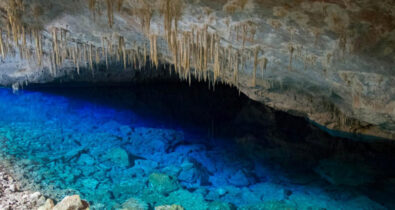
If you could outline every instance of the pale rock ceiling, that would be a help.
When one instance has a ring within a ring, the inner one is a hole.
[[[126,74],[141,68],[147,63],[154,67],[167,63],[175,65],[175,70],[181,79],[189,80],[192,76],[213,83],[221,81],[235,86],[251,98],[275,108],[306,117],[328,128],[348,132],[395,139],[395,3],[391,0],[247,0],[52,0],[1,0],[0,8],[2,36],[1,45],[0,84],[17,87],[27,83],[48,82],[60,77],[67,77],[68,73],[88,70],[97,75],[103,73],[99,69],[108,65],[108,71],[114,71],[115,66],[126,69],[118,74]],[[95,81],[93,76],[84,76],[86,80]]]

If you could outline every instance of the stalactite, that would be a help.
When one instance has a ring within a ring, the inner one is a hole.
[[[5,49],[3,38],[3,32],[1,28],[0,31],[0,47],[1,55],[3,60],[6,58]]]
[[[113,0],[106,0],[107,9],[107,13],[108,23],[110,27],[111,28],[112,28],[114,21],[113,6]],[[93,0],[89,0],[91,1]]]
[[[127,66],[127,57],[126,50],[125,41],[124,37],[120,36],[119,38],[118,45],[118,54],[122,54],[122,58],[125,71],[126,70]]]
[[[55,27],[53,28],[52,29],[52,34],[53,48],[54,58],[55,66],[59,66],[60,65],[59,56],[59,50],[57,34],[57,28]]]
[[[292,71],[292,62],[293,58],[294,48],[292,44],[290,44],[289,43],[288,48],[290,54],[289,65],[288,69],[291,71]]]
[[[79,49],[78,44],[77,43],[75,47],[76,51],[76,63],[77,73],[79,76],[80,72],[80,66],[79,64],[81,53]]]
[[[220,49],[219,43],[220,42],[216,41],[215,45],[214,58],[214,76],[213,81],[214,85],[216,81],[218,76],[219,76],[220,72],[220,62],[219,47]],[[217,39],[217,37],[215,38]]]
[[[93,62],[93,57],[92,59],[93,53],[93,45],[91,44],[89,44],[89,50],[88,48],[89,53],[88,51],[89,55],[89,66],[92,72],[92,75],[94,75]]]
[[[252,86],[255,87],[256,85],[256,73],[258,62],[258,55],[260,50],[259,46],[255,48],[254,53],[254,57],[253,72]]]
[[[147,52],[146,45],[144,42],[143,47],[144,45],[143,52],[143,60],[145,66],[147,61],[147,59],[146,61],[147,57]]]
[[[264,78],[264,70],[268,69],[267,68],[268,59],[265,57],[263,57],[261,64],[261,71],[262,81]]]
[[[42,62],[42,52],[41,37],[41,33],[37,30],[39,29],[35,29],[33,32],[34,40],[35,38],[36,53],[36,57],[37,61],[36,59],[38,65],[41,66]]]
[[[135,14],[139,17],[142,30],[145,34],[145,35],[149,36],[150,32],[150,25],[153,13],[152,6],[145,0],[138,0],[138,5],[140,5],[140,7],[135,9]]]
[[[123,2],[125,0],[116,0],[117,2],[117,11],[120,12],[122,8]]]
[[[100,48],[96,47],[95,54],[95,61],[96,67],[98,70],[98,66],[100,63]]]

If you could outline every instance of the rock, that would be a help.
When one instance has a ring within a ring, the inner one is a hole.
[[[321,160],[318,166],[313,170],[318,174],[324,179],[332,184],[337,185],[356,186],[370,183],[375,180],[373,174],[375,173],[367,166],[362,163],[358,163],[340,159],[333,158],[335,159],[329,159]]]
[[[247,178],[245,174],[242,170],[238,170],[235,174],[228,179],[229,183],[234,185],[237,186],[241,187],[242,186],[248,186],[250,183],[249,179]]]
[[[146,203],[140,199],[136,198],[129,198],[129,199],[125,201],[122,205],[122,210],[148,210],[149,207],[147,203]]]
[[[85,152],[86,152],[86,148],[82,146],[80,147],[78,147],[73,149],[69,151],[65,154],[63,156],[55,157],[51,158],[51,160],[53,160],[63,158],[66,162],[74,158],[74,157],[78,157],[79,156]]]
[[[258,183],[250,186],[249,189],[257,196],[261,199],[268,200],[282,200],[286,199],[287,195],[287,190],[284,189],[284,187],[279,185],[268,182],[263,182],[265,183]]]
[[[81,180],[81,183],[84,188],[88,188],[90,190],[95,190],[97,186],[99,183],[96,179],[92,178],[85,178]]]
[[[159,206],[155,207],[155,210],[184,210],[184,208],[183,207],[179,205],[173,204],[174,205],[169,205]]]
[[[372,200],[365,196],[359,196],[357,197],[352,199],[346,202],[348,208],[351,209],[355,209],[372,210],[383,210],[388,209],[378,203]]]
[[[156,191],[162,194],[169,194],[169,193],[174,191],[179,188],[179,184],[177,180],[175,178],[165,174],[157,173],[152,173],[149,177],[149,182],[151,187]]]
[[[219,188],[216,190],[219,196],[222,196],[226,194],[227,192],[227,190],[223,188]]]
[[[127,151],[119,147],[117,147],[112,149],[106,154],[105,159],[107,159],[116,164],[122,167],[127,167],[131,166],[131,157]]]
[[[18,188],[16,184],[14,183],[10,185],[10,190],[11,192],[15,192],[18,191]]]
[[[87,154],[81,154],[77,162],[78,164],[83,165],[94,165],[95,163],[95,159],[89,155]]]
[[[219,201],[214,201],[210,203],[209,204],[208,209],[211,210],[234,210],[237,208],[233,205],[225,202]]]
[[[86,201],[82,200],[81,200],[79,195],[74,195],[70,196],[67,196],[52,209],[55,210],[89,210],[89,205]]]
[[[123,136],[127,136],[131,134],[132,133],[132,129],[128,126],[124,125],[126,126],[122,126],[119,128],[121,133]]]
[[[137,179],[133,179],[127,181],[121,182],[113,187],[112,194],[113,192],[114,197],[119,198],[128,199],[126,198],[128,197],[124,198],[125,194],[128,195],[137,195],[138,193],[143,191],[143,190],[146,186],[146,182],[145,180]]]
[[[184,208],[188,210],[198,210],[207,209],[208,205],[207,201],[204,198],[202,194],[195,192],[189,192],[188,190],[180,189],[178,190],[173,192],[169,194],[169,195],[166,199],[166,203],[176,203],[180,205]]]
[[[150,160],[146,160],[140,159],[139,160],[135,160],[135,164],[134,167],[136,167],[141,168],[144,172],[145,174],[149,174],[151,173],[158,167],[158,163],[154,161]]]
[[[209,184],[209,178],[208,171],[200,164],[195,160],[193,159],[189,161],[185,161],[181,164],[182,170],[178,176],[178,179],[189,187],[196,187]]]
[[[46,200],[44,205],[39,207],[37,210],[52,210],[54,208],[54,204],[53,200],[49,199]]]
[[[173,151],[175,145],[179,144],[179,142],[183,140],[183,133],[168,129],[161,129],[140,127],[135,129],[133,133],[131,138],[133,139],[127,147],[129,151],[132,151],[132,153],[144,157],[148,159],[154,158],[159,155],[164,153]],[[145,147],[141,147],[142,144]]]
[[[30,195],[30,199],[33,200],[37,200],[42,196],[40,192],[34,192],[34,193]]]
[[[283,201],[267,201],[262,203],[254,205],[245,206],[238,208],[241,210],[280,210],[278,209],[285,210],[295,210],[297,209],[296,206],[287,203]]]

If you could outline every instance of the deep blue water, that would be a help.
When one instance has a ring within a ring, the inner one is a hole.
[[[195,84],[190,87],[184,84],[161,83],[125,86],[72,86],[68,85],[32,88],[13,94],[10,89],[0,89],[0,140],[2,161],[11,163],[10,167],[26,189],[40,190],[48,196],[58,199],[70,194],[79,194],[91,203],[93,209],[115,209],[136,203],[143,207],[152,208],[159,205],[178,204],[187,209],[294,209],[394,209],[395,186],[394,144],[390,142],[362,142],[332,137],[302,119],[272,110],[249,100],[235,90],[222,86],[218,87],[215,92],[207,90],[205,84]]]

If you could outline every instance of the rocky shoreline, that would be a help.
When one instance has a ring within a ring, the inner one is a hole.
[[[21,184],[15,179],[13,177],[6,167],[0,164],[0,210],[31,210],[35,209],[40,210],[64,210],[69,209],[82,210],[89,209],[89,204],[85,201],[80,199],[79,195],[66,196],[63,200],[56,205],[52,199],[45,196],[36,190],[36,192],[28,190],[21,189]]]

